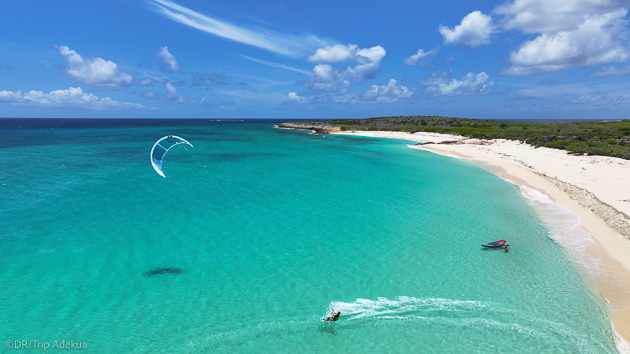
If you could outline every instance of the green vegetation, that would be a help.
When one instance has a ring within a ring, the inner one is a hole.
[[[583,154],[611,156],[630,160],[630,120],[598,122],[579,122],[557,123],[552,124],[503,122],[450,117],[430,116],[399,116],[362,119],[331,120],[324,123],[328,125],[339,126],[341,130],[351,131],[370,130],[403,131],[412,133],[417,132],[430,132],[461,135],[467,137],[482,139],[506,139],[523,141],[538,147],[546,147],[566,150],[573,154]]]

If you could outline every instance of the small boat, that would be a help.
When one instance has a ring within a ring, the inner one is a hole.
[[[482,244],[483,247],[493,248],[497,248],[502,247],[506,245],[506,241],[504,240],[500,240],[498,241],[497,241],[485,244]]]

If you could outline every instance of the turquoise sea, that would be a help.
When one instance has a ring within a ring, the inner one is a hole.
[[[604,300],[586,283],[571,255],[556,242],[518,188],[476,166],[458,160],[408,148],[405,141],[341,136],[317,136],[301,131],[275,129],[272,121],[143,120],[139,121],[97,120],[1,120],[0,131],[0,338],[6,345],[0,352],[35,352],[65,341],[87,346],[82,352],[107,353],[296,352],[385,353],[616,353],[614,336]],[[195,147],[175,146],[164,158],[165,180],[153,170],[148,156],[154,141],[168,134],[184,137]],[[510,251],[481,249],[480,244],[502,239],[508,240]],[[321,322],[330,308],[343,312],[338,323]],[[145,275],[162,267],[172,274]]]

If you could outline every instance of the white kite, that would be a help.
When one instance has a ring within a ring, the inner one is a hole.
[[[156,172],[162,177],[167,178],[162,170],[162,163],[165,156],[168,151],[175,146],[182,144],[186,144],[192,147],[194,146],[184,139],[178,136],[168,135],[158,140],[153,146],[150,157],[152,165]]]

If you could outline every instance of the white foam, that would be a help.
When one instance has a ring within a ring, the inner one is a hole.
[[[630,354],[630,343],[623,338],[617,333],[615,331],[616,339],[616,343],[618,351],[623,354]]]
[[[540,191],[521,185],[520,188],[521,193],[535,210],[539,218],[550,232],[549,237],[567,249],[573,257],[574,262],[590,275],[594,279],[595,277],[610,276],[602,267],[601,262],[597,258],[586,251],[588,247],[594,245],[595,242],[591,235],[580,226],[580,217],[566,208],[556,203]],[[616,332],[614,332],[617,350],[621,353],[626,353],[630,354],[630,344],[625,340]]]
[[[534,314],[508,308],[501,304],[491,304],[478,301],[464,300],[456,300],[441,298],[418,298],[406,296],[400,296],[394,299],[380,298],[373,300],[360,298],[352,302],[332,301],[329,308],[340,312],[346,321],[371,319],[380,321],[385,320],[412,320],[416,319],[430,323],[436,326],[460,327],[458,328],[483,327],[490,331],[510,332],[533,338],[547,339],[552,338],[568,341],[575,345],[577,352],[588,352],[589,344],[582,334],[577,332],[569,326],[540,318]]]
[[[586,251],[588,247],[593,246],[595,242],[591,235],[582,228],[580,224],[580,217],[568,209],[553,201],[545,194],[539,191],[523,185],[520,186],[521,193],[533,208],[545,227],[550,231],[549,237],[568,250],[573,257],[574,262],[594,276],[604,274],[600,261]]]
[[[422,299],[406,296],[400,296],[392,300],[382,297],[377,298],[377,300],[363,299],[359,298],[353,302],[343,302],[335,301],[330,304],[329,309],[342,312],[342,315],[351,316],[351,319],[358,319],[371,317],[388,318],[406,318],[412,313],[443,310],[449,311],[472,310],[485,306],[481,302],[475,301],[454,300],[439,298],[432,298]],[[415,315],[412,317],[419,317]]]

